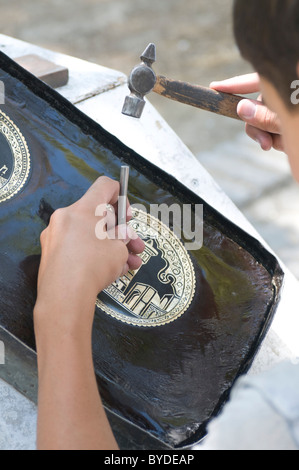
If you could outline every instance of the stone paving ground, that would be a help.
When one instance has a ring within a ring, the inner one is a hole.
[[[212,81],[251,71],[251,67],[241,59],[233,39],[231,19],[232,0],[189,0],[185,2],[177,0],[49,0],[39,2],[33,0],[0,0],[0,32],[44,47],[88,60],[128,73],[139,60],[139,55],[149,42],[156,42],[158,58],[155,68],[158,73],[177,79],[188,81],[206,86]],[[244,213],[295,275],[299,278],[299,188],[292,180],[285,156],[274,151],[264,153],[244,135],[244,124],[211,114],[152,95],[150,99],[161,114]]]

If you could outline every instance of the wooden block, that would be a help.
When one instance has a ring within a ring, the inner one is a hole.
[[[25,69],[53,88],[62,87],[68,83],[69,76],[69,72],[67,68],[56,64],[45,59],[35,54],[31,54],[16,58],[14,60]]]

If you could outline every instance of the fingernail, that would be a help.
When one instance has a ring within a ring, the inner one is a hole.
[[[133,215],[131,206],[129,206],[127,212],[127,217],[131,219]]]
[[[134,230],[129,224],[127,227],[127,236],[128,236],[130,240],[134,240],[138,238],[138,236],[136,232]]]
[[[267,140],[260,137],[256,137],[255,139],[256,141],[260,146],[262,150],[267,151],[271,150],[272,146]]]
[[[136,232],[128,225],[120,225],[122,226],[118,226],[118,237],[121,241],[122,239],[126,245],[127,244],[132,240],[134,240],[138,238],[138,236]]]
[[[123,240],[125,243],[127,239],[127,226],[125,225],[119,225],[118,228],[118,238],[119,240]]]
[[[244,100],[239,103],[237,111],[239,115],[242,119],[247,120],[253,119],[256,113],[256,104],[249,100]]]
[[[254,138],[254,139],[256,143],[258,143],[261,147],[262,148],[263,147],[263,143],[261,138],[257,137]]]

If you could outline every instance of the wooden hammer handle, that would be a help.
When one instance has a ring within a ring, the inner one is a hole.
[[[240,120],[240,119],[237,113],[237,105],[244,97],[239,96],[226,93],[218,92],[212,89],[190,84],[185,82],[172,80],[162,76],[158,76],[156,84],[153,91],[158,94],[173,100],[205,110],[218,114]]]

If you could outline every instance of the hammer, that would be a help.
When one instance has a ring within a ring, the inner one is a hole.
[[[150,43],[141,56],[141,64],[135,67],[132,71],[129,77],[128,84],[131,94],[126,97],[122,112],[123,114],[137,118],[141,118],[145,103],[144,97],[152,91],[169,99],[221,115],[240,120],[237,111],[238,103],[245,97],[215,91],[215,90],[197,85],[193,85],[185,82],[172,80],[162,76],[157,76],[151,65],[156,61],[156,49],[155,45]]]

